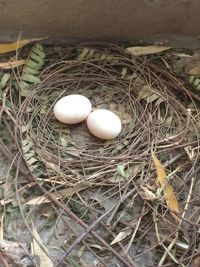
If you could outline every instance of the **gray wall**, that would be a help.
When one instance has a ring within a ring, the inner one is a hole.
[[[191,44],[198,46],[200,34],[200,0],[0,0],[0,23],[1,27],[0,36],[1,41],[8,41],[16,39],[20,32],[23,31],[23,37],[29,37],[50,36],[52,41],[60,39],[66,42],[89,41],[122,41],[141,40],[163,42]]]

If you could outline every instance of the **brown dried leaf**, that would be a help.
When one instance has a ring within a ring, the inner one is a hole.
[[[138,56],[147,55],[160,53],[170,49],[172,47],[166,46],[147,46],[139,47],[141,46],[136,46],[134,47],[128,47],[127,50],[135,56]]]
[[[163,102],[164,100],[164,99],[160,92],[153,88],[149,85],[144,85],[142,89],[139,91],[138,98],[136,99],[140,100],[144,99],[147,103],[151,103],[155,101],[156,101],[156,105],[157,105]],[[159,99],[159,103],[158,101]]]
[[[68,197],[71,196],[77,192],[84,190],[90,186],[91,185],[87,182],[83,182],[78,184],[73,187],[71,187],[58,191],[54,193],[52,193],[53,195],[56,199],[60,199],[64,197]],[[25,203],[25,205],[38,205],[50,202],[52,201],[48,199],[48,196],[46,196],[42,195],[42,196],[32,198],[32,199]]]
[[[200,75],[200,66],[195,66],[197,67],[194,67],[189,70],[188,69],[188,74],[198,76]]]
[[[179,204],[173,190],[172,186],[168,183],[167,178],[166,172],[165,172],[164,168],[154,152],[152,152],[152,157],[154,165],[156,169],[157,175],[157,179],[163,191],[166,201],[168,207],[171,212],[172,215],[178,223],[180,220],[176,215],[176,214],[180,214]]]
[[[39,41],[44,39],[46,38],[34,38],[32,39],[18,40],[18,41],[11,43],[4,44],[0,44],[0,53],[5,53],[13,51],[15,51],[20,48],[21,48],[26,45],[32,42]]]

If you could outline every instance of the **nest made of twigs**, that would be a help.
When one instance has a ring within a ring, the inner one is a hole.
[[[34,176],[57,183],[71,185],[84,181],[88,181],[92,184],[109,184],[121,182],[119,184],[130,183],[134,178],[145,174],[150,165],[151,150],[155,148],[165,151],[171,149],[183,141],[187,143],[196,141],[197,126],[195,121],[186,107],[178,101],[176,89],[182,86],[173,76],[153,65],[150,60],[137,60],[124,49],[117,46],[108,45],[96,47],[90,46],[89,48],[75,47],[66,50],[64,57],[54,58],[54,62],[50,61],[40,76],[42,82],[32,88],[32,93],[23,100],[18,112],[16,120],[17,127],[16,131],[21,151],[29,169]],[[118,138],[111,141],[103,141],[96,138],[88,131],[85,122],[71,126],[58,122],[53,115],[53,108],[57,100],[62,97],[74,93],[81,94],[89,98],[94,108],[105,108],[111,110],[119,116],[123,123],[122,131]]]

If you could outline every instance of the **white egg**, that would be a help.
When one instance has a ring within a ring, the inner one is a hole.
[[[118,136],[121,131],[122,127],[121,121],[117,115],[110,111],[109,110],[99,109],[100,110],[96,110],[91,113],[90,114],[87,119],[87,126],[91,133],[97,137],[105,140],[112,139]]]
[[[92,107],[91,103],[88,98],[82,95],[77,94],[73,94],[64,97],[58,100],[54,107],[54,114],[55,116],[60,122],[70,124],[75,124],[83,121],[87,118],[91,111]]]

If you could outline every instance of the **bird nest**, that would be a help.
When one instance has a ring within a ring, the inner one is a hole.
[[[168,158],[166,152],[178,147],[183,143],[190,143],[196,140],[197,127],[190,110],[180,103],[178,96],[181,91],[187,97],[182,85],[170,74],[152,63],[151,60],[137,60],[125,49],[113,45],[103,46],[72,47],[66,50],[64,56],[59,56],[60,50],[50,59],[40,77],[41,83],[34,86],[27,97],[22,101],[16,117],[17,135],[20,149],[30,172],[37,178],[49,181],[53,185],[57,184],[70,186],[87,180],[91,185],[119,183],[121,188],[125,184],[132,184],[136,177],[140,177],[146,174],[149,168],[152,149],[158,149],[166,161]],[[81,94],[89,98],[94,108],[103,108],[111,110],[119,116],[122,122],[122,132],[115,140],[103,141],[93,136],[88,130],[85,122],[72,126],[63,124],[56,120],[53,114],[53,108],[57,100],[67,95],[76,93]]]
[[[16,82],[19,86],[24,79],[30,79],[29,75],[20,69],[12,72],[14,78],[4,92],[7,97],[2,105],[13,128],[8,128],[19,149],[13,161],[17,160],[20,153],[23,158],[27,168],[21,163],[20,158],[16,165],[21,167],[20,172],[35,183],[43,194],[47,194],[50,200],[60,208],[58,212],[60,217],[66,212],[73,220],[73,224],[67,222],[68,230],[78,238],[72,243],[68,242],[67,256],[77,244],[84,240],[87,246],[95,256],[101,255],[105,252],[104,246],[117,258],[124,263],[124,255],[128,255],[130,264],[124,266],[134,266],[135,254],[131,257],[132,244],[138,234],[138,247],[140,242],[147,247],[146,252],[139,254],[144,259],[144,254],[155,249],[165,249],[158,266],[161,266],[168,254],[173,263],[178,262],[170,251],[177,241],[176,233],[197,227],[194,221],[199,221],[194,203],[197,198],[194,185],[196,185],[195,176],[199,170],[198,162],[199,148],[199,114],[197,104],[193,99],[194,93],[184,87],[184,83],[168,71],[161,60],[161,56],[135,57],[125,48],[111,44],[85,44],[66,48],[58,47],[46,47],[47,55],[44,68],[39,77],[31,77],[35,83],[29,84],[28,89],[14,86]],[[63,124],[54,117],[53,110],[55,103],[62,97],[76,93],[88,97],[94,109],[102,108],[111,110],[118,115],[122,123],[122,130],[119,136],[112,140],[101,140],[92,135],[88,130],[85,122],[74,125]],[[195,251],[196,243],[192,243],[191,247],[185,244],[180,237],[180,244],[175,247],[179,262],[188,262],[191,258],[191,250]],[[33,58],[38,62],[40,69],[43,63],[43,54],[38,45],[33,53],[41,54],[42,59],[34,54]],[[40,196],[40,200],[31,198],[26,204],[41,204],[46,198]],[[90,233],[98,242],[92,251],[90,245]],[[79,239],[79,233],[75,227],[78,222],[84,229]],[[158,185],[155,178],[159,173],[160,169],[162,182]],[[185,240],[195,235],[191,230],[186,236]],[[173,209],[177,201],[183,209]],[[173,203],[169,203],[169,191]],[[96,253],[99,244],[103,245]],[[168,210],[174,215],[175,221],[172,217]]]

